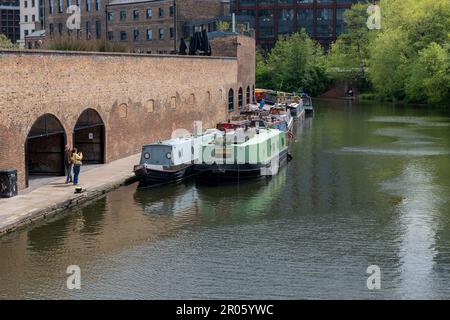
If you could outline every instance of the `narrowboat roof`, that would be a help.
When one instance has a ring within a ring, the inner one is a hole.
[[[171,146],[169,147],[181,145],[185,143],[194,139],[198,139],[214,134],[220,133],[220,131],[216,129],[209,129],[202,135],[195,136],[193,135],[186,135],[181,137],[173,138],[149,144],[143,145],[143,147],[158,146]]]

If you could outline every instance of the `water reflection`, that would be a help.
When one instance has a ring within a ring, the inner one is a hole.
[[[191,180],[181,184],[136,191],[136,184],[123,187],[82,208],[69,211],[67,215],[0,239],[0,298],[129,298],[134,299],[201,298],[450,298],[450,132],[449,119],[427,110],[397,109],[391,106],[317,102],[315,119],[306,119],[289,148],[294,159],[274,177],[242,184],[216,187],[198,186]],[[78,264],[82,269],[83,279],[82,290],[77,292],[65,290],[66,269],[69,264]],[[380,265],[382,272],[382,291],[368,291],[366,285],[366,268],[372,264]]]

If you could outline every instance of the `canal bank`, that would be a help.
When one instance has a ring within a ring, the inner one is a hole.
[[[134,176],[132,169],[135,164],[139,162],[140,154],[136,154],[89,170],[82,170],[80,177],[80,185],[85,191],[78,194],[74,192],[75,187],[71,184],[65,184],[65,177],[61,177],[45,184],[30,191],[12,198],[4,199],[0,199],[0,236],[17,230],[21,228],[44,219],[46,219],[73,207],[78,206],[101,196],[107,192],[115,189],[133,180]]]

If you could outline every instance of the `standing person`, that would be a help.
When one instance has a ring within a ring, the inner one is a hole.
[[[67,144],[65,148],[64,159],[65,166],[66,172],[66,184],[70,183],[73,181],[72,176],[72,165],[73,167],[72,160],[72,152],[71,147]]]
[[[265,105],[265,101],[263,97],[260,102],[260,109],[263,109]]]
[[[71,159],[72,159],[74,175],[73,182],[74,185],[78,185],[78,180],[82,164],[83,155],[82,152],[78,152],[77,148],[74,148],[72,152],[72,156]]]

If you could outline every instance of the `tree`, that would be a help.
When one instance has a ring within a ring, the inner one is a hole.
[[[381,4],[383,28],[369,44],[369,73],[371,82],[378,93],[387,97],[418,102],[424,102],[441,103],[448,98],[448,77],[443,75],[448,72],[448,50],[450,23],[450,2],[446,0],[424,0],[420,1],[408,0],[381,0]]]
[[[14,44],[10,41],[11,40],[4,35],[5,34],[0,33],[0,49],[10,49],[14,48]]]
[[[406,83],[406,93],[410,101],[419,102],[426,101],[430,103],[437,103],[450,100],[450,67],[448,51],[448,47],[444,48],[438,44],[434,42],[426,48],[420,51],[417,59],[412,64],[409,71],[409,76]]]
[[[261,52],[257,56],[257,68],[256,74],[258,86],[262,85],[270,89],[291,92],[297,92],[305,90],[313,94],[317,94],[324,90],[328,80],[326,72],[325,61],[322,48],[308,37],[304,29],[301,32],[279,39],[265,60]]]
[[[366,78],[366,68],[368,63],[369,53],[368,49],[371,40],[375,35],[376,31],[367,29],[367,5],[359,3],[354,5],[344,13],[345,32],[339,36],[336,42],[332,44],[330,51],[327,58],[327,70],[334,79],[341,79],[350,80],[362,84]]]

